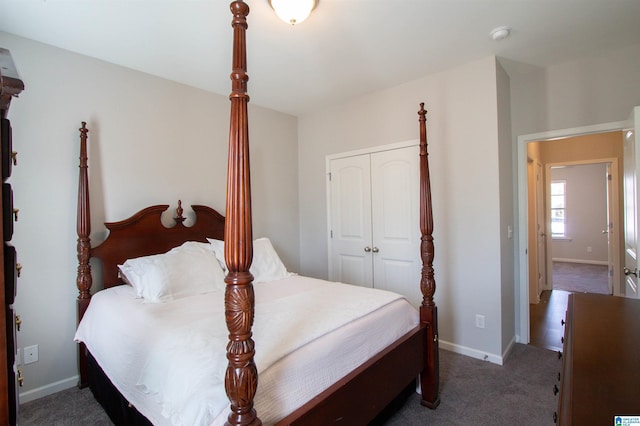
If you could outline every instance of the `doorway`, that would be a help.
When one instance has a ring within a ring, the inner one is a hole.
[[[608,272],[613,269],[613,263],[609,256],[609,230],[617,229],[617,224],[609,226],[611,217],[616,217],[615,205],[608,200],[612,198],[613,166],[612,162],[573,162],[569,163],[547,163],[544,181],[543,189],[535,202],[536,206],[544,205],[544,246],[544,257],[538,257],[544,265],[543,271],[548,271],[548,276],[544,281],[546,286],[530,300],[530,344],[553,350],[561,350],[564,329],[561,323],[567,306],[568,295],[572,292],[585,292],[611,294],[611,276]]]
[[[537,160],[542,164],[553,163],[574,163],[584,161],[594,161],[607,162],[611,159],[621,165],[622,153],[606,151],[613,145],[618,149],[624,122],[617,122],[592,126],[526,135],[518,137],[518,202],[520,227],[518,236],[520,285],[518,289],[519,310],[518,315],[517,342],[530,343],[530,310],[531,292],[530,283],[531,267],[530,258],[537,258],[539,240],[536,237],[535,226],[535,206],[530,203],[535,187],[528,178],[529,172],[535,169],[534,165]],[[611,247],[618,252],[612,256],[615,265],[613,279],[615,291],[620,280],[621,267],[619,262],[621,239],[619,234],[622,224],[619,193],[621,186],[621,181],[620,186],[615,184],[619,196],[614,203],[618,210],[614,218],[617,231],[611,232],[610,236],[618,240],[611,242]],[[539,148],[544,144],[559,147],[553,162],[546,158],[544,153],[530,152],[529,145],[537,142]],[[552,268],[547,268],[545,282],[539,285],[537,280],[533,283],[550,289]],[[608,136],[619,141],[615,143],[603,143],[597,141]],[[563,308],[553,321],[559,325],[564,316]],[[551,251],[547,250],[546,257],[551,256]],[[536,265],[534,271],[543,270]],[[614,182],[620,181],[618,176]]]
[[[608,161],[600,160],[547,164],[546,183],[548,205],[546,222],[550,228],[545,240],[549,254],[545,259],[549,285],[544,291],[564,290],[570,292],[584,292],[606,294],[613,294],[613,277],[615,265],[619,263],[615,246],[619,242],[622,229],[619,218],[620,180],[616,157]],[[606,135],[602,135],[601,144],[616,144]]]
[[[619,165],[623,160],[622,131],[616,131],[547,140],[532,141],[526,146],[529,162],[538,165],[530,169],[528,188],[536,188],[528,197],[529,222],[529,303],[538,304],[542,291],[554,289],[554,263],[560,262],[573,264],[606,265],[605,272],[607,290],[598,289],[598,293],[620,294],[622,222],[621,195],[622,183]],[[566,291],[585,291],[585,287],[576,288],[566,287]],[[532,274],[532,270],[545,275],[543,279]],[[544,168],[544,176],[540,176],[539,168]],[[579,268],[562,268],[578,272]]]

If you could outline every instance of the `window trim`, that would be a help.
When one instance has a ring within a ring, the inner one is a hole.
[[[571,240],[566,231],[567,219],[567,204],[566,200],[567,192],[567,184],[566,179],[554,179],[550,181],[549,192],[549,203],[550,225],[550,231],[552,239],[557,240]],[[554,213],[553,215],[554,210],[563,210],[563,216],[561,221],[563,225],[563,233],[553,233]],[[552,203],[553,197],[558,195],[562,195],[562,208],[554,208]],[[553,194],[553,184],[562,184],[563,189],[562,194]]]

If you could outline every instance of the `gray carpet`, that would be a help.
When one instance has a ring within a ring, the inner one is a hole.
[[[584,292],[604,294],[611,294],[608,283],[608,265],[602,265],[588,264],[565,262],[561,262],[553,261],[553,289],[574,292]]]
[[[553,413],[556,409],[557,399],[552,392],[561,364],[555,352],[527,345],[517,344],[504,366],[500,366],[442,350],[440,357],[440,378],[441,404],[435,411],[421,406],[417,395],[412,396],[396,414],[385,425],[506,425],[510,424],[525,425],[553,425]],[[99,405],[93,399],[90,391],[73,388],[20,406],[20,426],[68,426],[107,425],[111,424]]]
[[[398,413],[385,424],[390,425],[492,425],[553,425],[553,412],[557,410],[557,397],[553,395],[553,385],[558,384],[557,377],[562,365],[556,352],[528,345],[517,344],[503,366],[497,365],[446,351],[441,351],[440,363],[441,385],[440,389],[441,403],[437,409],[430,410],[420,406],[418,395],[412,396]]]

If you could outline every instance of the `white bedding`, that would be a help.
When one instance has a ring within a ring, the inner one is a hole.
[[[224,300],[222,291],[155,304],[143,303],[129,286],[120,286],[95,294],[78,328],[76,340],[84,342],[115,386],[137,409],[156,425],[223,425],[229,411],[224,385],[228,333],[224,319]],[[255,284],[256,303],[253,336],[256,343],[255,361],[260,376],[255,406],[264,425],[271,424],[290,413],[418,324],[418,313],[405,299],[395,293],[296,276],[277,281]]]

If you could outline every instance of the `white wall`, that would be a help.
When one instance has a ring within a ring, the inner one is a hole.
[[[640,103],[640,44],[613,51],[608,54],[569,62],[546,68],[507,65],[511,82],[512,124],[514,139],[521,135],[618,121],[627,119],[633,107]]]
[[[496,107],[498,115],[498,156],[500,177],[499,182],[500,228],[501,286],[501,323],[502,331],[501,348],[502,354],[507,354],[515,342],[515,297],[514,274],[514,189],[515,188],[513,163],[514,153],[511,137],[511,123],[510,82],[509,77],[499,62],[496,62]]]
[[[325,155],[419,138],[418,115],[419,103],[423,101],[428,112],[427,123],[434,210],[435,270],[437,287],[436,300],[439,310],[440,341],[443,346],[478,357],[488,356],[499,363],[502,353],[502,320],[513,323],[513,317],[504,319],[501,315],[501,221],[499,157],[495,58],[489,57],[451,70],[426,77],[299,117],[299,170],[300,178],[301,270],[304,274],[323,278],[327,278],[327,229],[325,181]],[[485,315],[486,329],[475,328],[475,314]],[[513,296],[505,303],[513,304]],[[507,132],[507,146],[511,148]],[[507,200],[508,210],[513,210]]]
[[[12,243],[17,247],[19,262],[23,265],[15,307],[23,322],[18,338],[19,347],[39,344],[39,362],[23,366],[25,385],[22,389],[22,402],[76,384],[76,346],[73,340],[76,322],[76,209],[80,122],[87,121],[89,130],[89,169],[91,185],[92,231],[96,241],[104,237],[103,222],[120,220],[151,204],[172,204],[169,221],[178,199],[182,199],[186,214],[190,214],[189,204],[208,204],[224,213],[229,113],[228,96],[213,94],[0,32],[0,46],[10,49],[26,88],[20,98],[13,101],[9,114],[14,132],[14,149],[18,151],[18,164],[11,179],[20,216]],[[250,105],[250,124],[254,229],[254,236],[270,236],[289,269],[298,270],[299,238],[297,180],[297,118]]]

